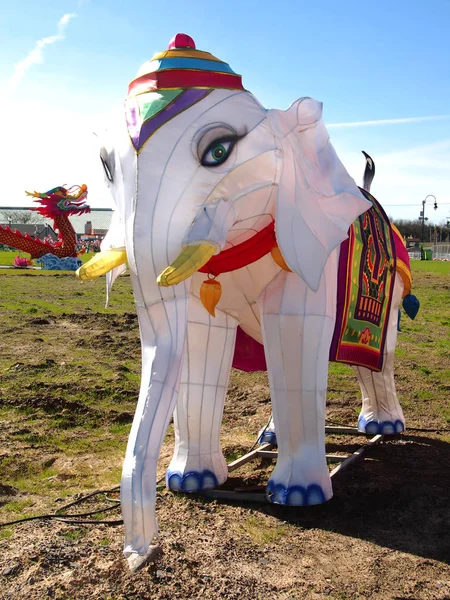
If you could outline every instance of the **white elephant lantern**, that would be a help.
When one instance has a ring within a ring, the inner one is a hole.
[[[157,530],[155,507],[157,457],[170,419],[174,416],[176,443],[166,480],[169,489],[188,492],[215,487],[227,480],[227,465],[218,441],[231,364],[249,370],[267,366],[278,445],[278,459],[266,489],[270,502],[300,506],[325,502],[333,495],[325,453],[325,403],[329,358],[355,364],[364,397],[359,429],[392,433],[404,430],[404,418],[395,393],[393,367],[398,305],[411,284],[406,252],[402,262],[396,257],[403,247],[380,207],[366,191],[359,189],[335,154],[322,119],[322,105],[310,98],[301,98],[285,111],[264,109],[228,65],[206,52],[197,50],[191,37],[178,33],[167,50],[143,65],[130,85],[123,120],[117,126],[112,145],[102,147],[101,158],[116,205],[114,221],[98,255],[78,271],[82,279],[108,273],[108,290],[128,262],[139,320],[142,346],[142,373],[140,393],[123,468],[121,499],[125,528],[125,554],[131,560],[147,554]]]

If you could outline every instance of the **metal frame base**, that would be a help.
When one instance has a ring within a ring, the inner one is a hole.
[[[361,458],[366,450],[372,446],[381,442],[384,438],[384,434],[367,434],[363,432],[359,432],[357,428],[349,427],[327,426],[324,431],[329,434],[345,435],[354,437],[359,436],[369,438],[367,442],[351,454],[344,455],[328,454],[326,456],[328,463],[336,463],[337,465],[330,473],[330,477],[333,477]],[[204,490],[194,493],[203,497],[220,500],[231,500],[245,502],[253,502],[264,503],[268,502],[264,493],[245,491],[244,487],[242,490],[236,491],[215,489],[213,490]],[[278,453],[273,444],[265,443],[243,456],[228,464],[228,472],[230,473],[244,465],[256,459],[261,458],[272,460],[276,460]]]

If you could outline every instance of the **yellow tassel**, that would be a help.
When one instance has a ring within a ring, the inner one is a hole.
[[[220,283],[214,279],[206,279],[202,284],[200,291],[200,298],[203,305],[211,316],[215,318],[215,308],[219,301],[222,293],[222,288]]]
[[[278,246],[274,246],[271,251],[271,255],[276,264],[281,267],[284,271],[292,272],[290,268],[287,265],[284,259]]]

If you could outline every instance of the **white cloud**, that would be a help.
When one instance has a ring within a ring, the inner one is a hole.
[[[327,127],[335,129],[344,128],[350,128],[359,127],[387,125],[407,124],[431,121],[445,120],[450,119],[450,115],[437,115],[435,116],[414,117],[408,118],[384,119],[378,120],[360,121],[341,123],[327,124]]]
[[[33,50],[22,60],[15,65],[13,74],[6,84],[6,96],[10,95],[18,86],[24,77],[27,71],[32,65],[42,63],[44,59],[43,50],[45,47],[60,41],[64,40],[64,33],[69,23],[76,15],[73,13],[66,13],[59,21],[57,25],[57,34],[43,38],[37,41]]]

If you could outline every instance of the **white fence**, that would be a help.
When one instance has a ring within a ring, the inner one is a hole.
[[[450,243],[445,243],[441,244],[436,244],[431,247],[432,251],[433,259],[442,260],[450,260]]]

